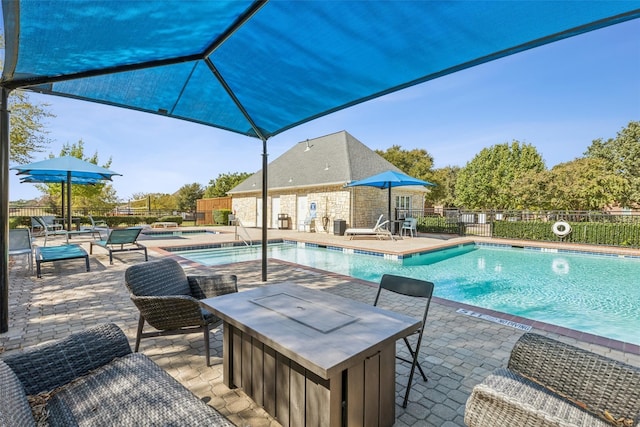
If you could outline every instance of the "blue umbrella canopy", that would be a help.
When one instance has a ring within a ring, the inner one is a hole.
[[[61,176],[65,181],[69,173],[72,178],[84,178],[96,180],[111,180],[112,176],[120,174],[84,160],[71,156],[63,156],[52,158],[24,165],[20,165],[10,168],[18,171],[16,175],[30,175],[40,179],[48,179],[45,177],[53,177],[54,181]]]
[[[400,172],[390,170],[347,184],[348,187],[356,186],[367,186],[376,187],[382,189],[401,186],[436,186],[433,183],[415,178]]]
[[[388,218],[391,222],[391,188],[403,186],[436,186],[433,183],[415,178],[400,172],[389,170],[384,172],[356,181],[350,183],[346,185],[347,187],[364,186],[368,186],[383,189],[388,189]]]
[[[66,182],[67,190],[67,208],[66,217],[67,229],[71,230],[71,184],[77,184],[86,185],[95,184],[102,181],[111,181],[112,176],[121,174],[72,156],[62,156],[28,164],[16,166],[11,168],[18,171],[16,175],[25,175],[20,182],[41,183],[61,183],[64,191],[64,185]],[[63,196],[63,206],[64,204],[64,194]]]

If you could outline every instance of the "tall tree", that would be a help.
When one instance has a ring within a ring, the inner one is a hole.
[[[184,185],[178,190],[176,196],[178,209],[184,212],[192,212],[190,213],[196,212],[197,200],[202,198],[204,194],[204,190],[201,184],[197,183],[193,183]]]
[[[425,195],[425,200],[432,205],[441,205],[445,207],[450,207],[455,206],[455,189],[457,178],[461,168],[457,166],[448,166],[434,170],[430,182],[431,182],[437,185],[434,187],[430,187],[430,192]]]
[[[516,209],[517,205],[512,195],[512,189],[522,176],[532,171],[539,172],[545,170],[544,161],[535,148],[531,145],[514,141],[510,143],[498,144],[482,150],[460,171],[456,185],[456,205],[471,209]]]
[[[628,184],[624,193],[620,194],[617,201],[621,206],[636,207],[640,206],[640,121],[632,121],[617,134],[616,138],[611,138],[606,141],[600,139],[594,140],[585,153],[586,157],[603,159],[606,163],[607,169],[611,172],[617,174],[625,179]]]
[[[234,173],[227,173],[219,174],[217,178],[209,181],[209,184],[204,193],[204,197],[207,198],[223,197],[227,195],[227,192],[252,175],[251,173],[245,172],[236,172]]]
[[[131,199],[144,201],[144,204],[148,210],[149,209],[153,211],[172,211],[177,209],[177,201],[175,196],[167,193],[134,193]]]
[[[581,158],[573,161],[560,164],[553,167],[548,173],[545,186],[548,196],[548,206],[554,209],[573,210],[600,210],[612,204],[619,196],[627,190],[628,182],[621,176],[609,170],[606,160],[598,158]]]
[[[72,185],[72,205],[74,209],[111,209],[116,205],[117,201],[116,191],[110,183],[99,183],[94,185]],[[84,142],[80,140],[76,144],[64,144],[60,152],[60,156],[72,156],[94,164],[99,165],[98,153],[96,152],[91,156],[85,157],[84,152]],[[49,204],[56,207],[60,205],[62,188],[60,184],[39,184],[35,186],[44,194]],[[101,166],[107,169],[111,167],[112,160],[110,157],[107,162]],[[50,154],[48,158],[54,158],[56,155]]]
[[[48,104],[38,104],[32,103],[25,91],[16,90],[11,93],[8,101],[10,114],[10,161],[20,164],[24,164],[33,161],[35,152],[44,152],[51,142],[47,135],[46,127],[43,121],[48,118],[55,116],[47,110]]]
[[[433,162],[433,158],[426,150],[422,149],[403,150],[400,145],[394,145],[385,151],[375,150],[375,152],[397,167],[405,173],[413,177],[424,180],[431,181]]]
[[[46,125],[42,122],[47,118],[56,117],[48,110],[49,104],[36,104],[32,102],[26,92],[19,90],[15,90],[11,92],[8,101],[8,108],[10,112],[10,135],[9,133],[10,147],[9,160],[18,164],[23,164],[28,163],[34,160],[34,153],[40,152],[44,152],[51,141],[47,137]],[[4,40],[4,36],[0,34],[0,50],[4,50],[5,45]],[[0,61],[0,69],[5,65]]]

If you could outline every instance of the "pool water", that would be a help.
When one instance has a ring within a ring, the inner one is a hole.
[[[434,295],[443,298],[635,344],[640,344],[640,259],[612,257],[468,245],[411,257],[401,260],[369,255],[355,254],[321,248],[300,247],[289,244],[269,245],[268,253],[269,257],[330,271],[378,283],[383,273],[394,274],[432,281],[435,285]],[[214,265],[259,259],[261,255],[260,247],[180,251],[179,255],[206,265]]]

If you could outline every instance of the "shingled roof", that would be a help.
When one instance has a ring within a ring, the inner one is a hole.
[[[300,142],[268,165],[268,186],[270,190],[342,184],[362,179],[387,170],[402,171],[345,131],[340,132]],[[259,191],[261,187],[262,177],[262,169],[232,189],[227,193],[234,194]]]

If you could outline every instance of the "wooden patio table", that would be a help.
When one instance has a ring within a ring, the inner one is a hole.
[[[224,382],[229,388],[242,387],[246,393],[284,426],[392,426],[395,421],[395,341],[408,335],[421,325],[419,320],[325,292],[289,283],[262,286],[252,290],[201,300],[202,305],[224,321],[223,344],[223,368]]]

